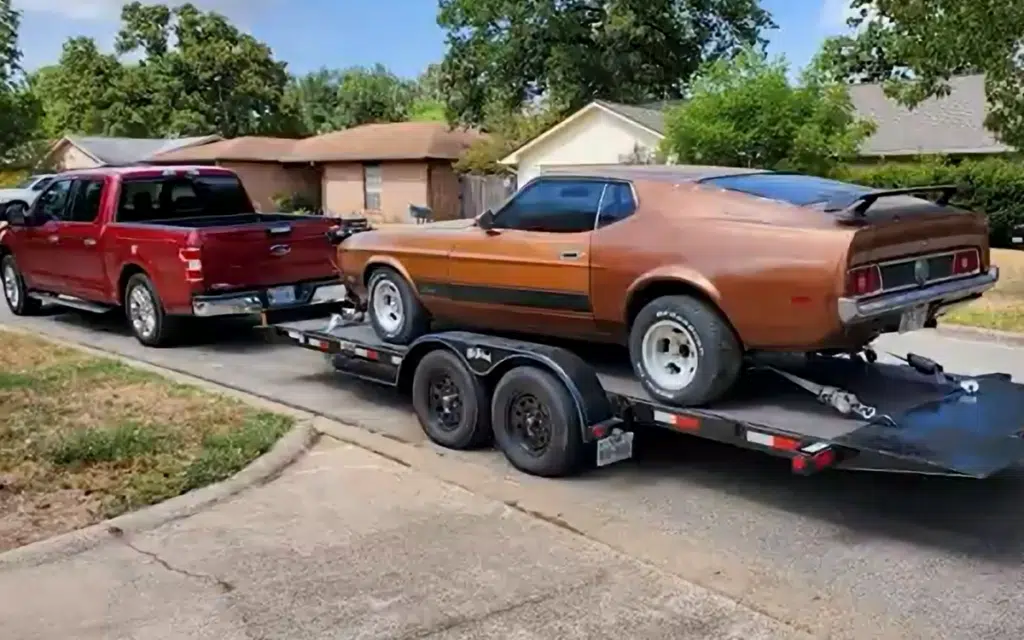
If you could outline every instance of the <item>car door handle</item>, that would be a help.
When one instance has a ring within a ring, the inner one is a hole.
[[[85,239],[84,240],[84,245],[87,246],[91,247],[96,245],[97,241],[95,239],[87,238]]]
[[[59,239],[59,236],[55,234],[47,236],[47,239],[49,243],[57,243]]]
[[[564,251],[560,253],[560,259],[565,260],[575,260],[580,258],[583,254],[577,251]]]

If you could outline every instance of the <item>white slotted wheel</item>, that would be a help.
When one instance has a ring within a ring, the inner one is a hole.
[[[647,329],[643,336],[641,355],[644,367],[654,384],[667,391],[673,392],[683,390],[692,383],[696,375],[699,364],[699,354],[697,346],[697,340],[685,326],[673,320],[664,319],[656,322]]]
[[[375,285],[372,297],[372,304],[373,312],[378,324],[382,330],[389,334],[395,334],[401,331],[404,321],[404,309],[401,295],[395,284],[387,278],[381,278]]]

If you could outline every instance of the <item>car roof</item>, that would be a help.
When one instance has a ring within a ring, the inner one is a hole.
[[[540,177],[560,177],[607,178],[638,181],[673,182],[697,182],[705,179],[754,174],[771,172],[759,169],[730,167],[707,165],[629,165],[609,164],[607,165],[595,165],[552,167],[545,167]]]

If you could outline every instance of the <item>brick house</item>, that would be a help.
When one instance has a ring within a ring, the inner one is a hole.
[[[292,164],[314,165],[322,168],[320,200],[325,211],[338,214],[360,212],[379,222],[409,222],[409,204],[431,207],[437,220],[460,217],[460,183],[452,165],[469,145],[482,134],[462,129],[450,129],[447,124],[435,122],[405,122],[363,125],[298,141],[283,159]]]

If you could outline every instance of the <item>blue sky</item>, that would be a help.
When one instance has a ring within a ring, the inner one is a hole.
[[[400,75],[415,76],[431,62],[439,60],[443,53],[443,36],[435,22],[436,0],[192,0],[200,8],[216,10],[227,15],[241,27],[272,47],[276,57],[287,62],[292,72],[301,73],[321,67],[343,67],[381,62]],[[14,5],[24,11],[21,43],[25,54],[25,66],[30,69],[56,61],[65,38],[80,35],[93,36],[105,49],[112,45],[122,0],[15,0]],[[762,0],[762,5],[771,12],[779,28],[769,33],[771,52],[784,54],[794,67],[800,67],[809,60],[824,37],[842,31],[848,0]]]

